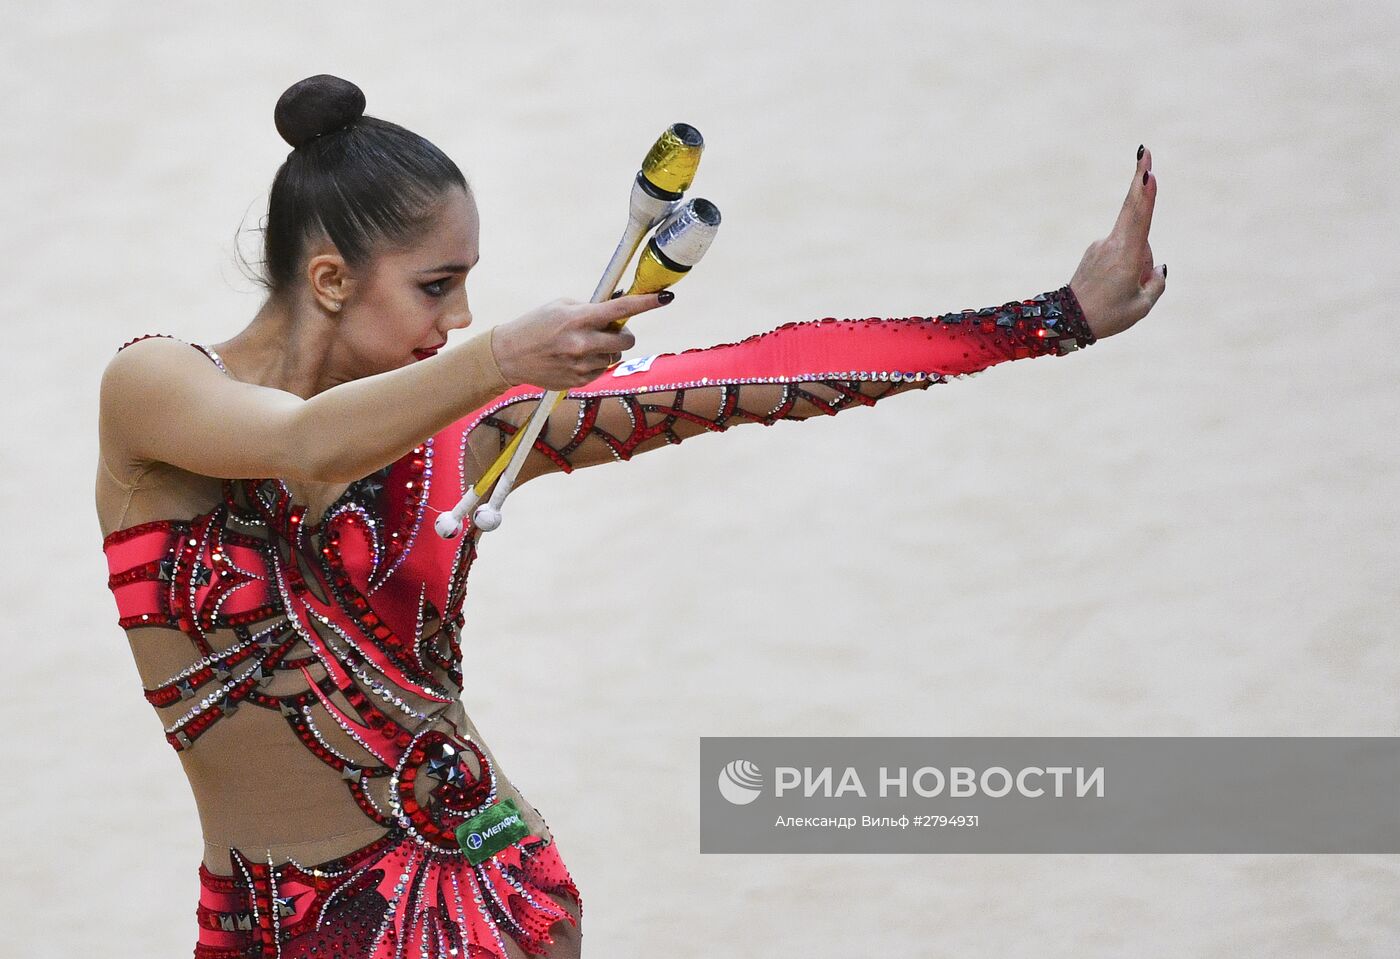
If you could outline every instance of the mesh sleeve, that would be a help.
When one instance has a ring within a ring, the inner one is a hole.
[[[1096,341],[1071,290],[1067,286],[1026,300],[930,317],[835,319],[788,323],[733,343],[628,359],[588,384],[569,391],[550,415],[521,471],[516,485],[544,474],[618,461],[705,433],[719,433],[744,423],[774,424],[873,405],[890,396],[977,373],[997,363],[1034,356],[1067,354]],[[488,408],[471,426],[466,445],[479,474],[529,419],[544,391],[525,385]]]

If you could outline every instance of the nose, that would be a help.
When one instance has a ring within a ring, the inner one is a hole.
[[[473,319],[470,309],[464,304],[460,309],[453,312],[447,317],[446,331],[466,328],[472,323]]]

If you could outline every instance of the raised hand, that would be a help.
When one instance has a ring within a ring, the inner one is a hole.
[[[1090,245],[1069,283],[1095,336],[1101,338],[1123,332],[1147,314],[1164,292],[1167,272],[1166,264],[1155,268],[1148,238],[1158,188],[1157,179],[1151,171],[1152,156],[1150,151],[1140,146],[1136,167],[1127,197],[1109,236]]]

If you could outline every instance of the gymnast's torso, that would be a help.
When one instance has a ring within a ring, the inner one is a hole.
[[[505,957],[540,953],[555,922],[577,922],[582,905],[541,814],[515,789],[462,707],[461,608],[476,547],[474,530],[451,542],[432,533],[432,519],[454,501],[479,466],[461,431],[448,430],[426,440],[401,459],[350,484],[292,485],[278,478],[230,480],[200,476],[163,463],[131,463],[120,450],[103,449],[96,478],[97,508],[120,625],[125,627],[144,691],[189,779],[204,832],[199,958],[215,959],[254,947],[314,949],[391,942],[438,926],[446,948],[476,942]],[[495,827],[491,858],[474,861],[457,830],[479,822]],[[191,343],[226,372],[217,350]]]
[[[217,874],[232,874],[229,849],[318,863],[361,847],[399,820],[405,810],[389,796],[391,762],[402,759],[406,735],[442,745],[460,737],[480,749],[485,763],[467,748],[459,772],[483,794],[514,800],[533,835],[551,838],[542,816],[515,790],[463,709],[460,698],[461,607],[476,546],[472,533],[457,542],[440,541],[431,531],[432,469],[441,456],[435,437],[396,464],[353,484],[302,489],[277,479],[231,481],[199,476],[166,464],[122,464],[120,451],[106,454],[97,474],[97,504],[112,575],[125,579],[113,585],[141,681],[190,780],[206,839],[204,865]],[[430,822],[438,801],[427,797],[417,814]],[[464,793],[457,782],[425,783]]]

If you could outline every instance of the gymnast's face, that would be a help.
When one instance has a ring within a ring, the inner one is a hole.
[[[329,301],[342,304],[334,314],[338,326],[337,347],[359,377],[404,367],[431,354],[445,343],[449,331],[468,327],[472,321],[466,289],[467,274],[479,260],[479,216],[473,197],[456,185],[443,194],[433,217],[407,247],[381,249],[357,269],[340,263],[344,278],[333,286]],[[324,288],[318,288],[313,270],[312,285],[319,300],[328,301]]]

